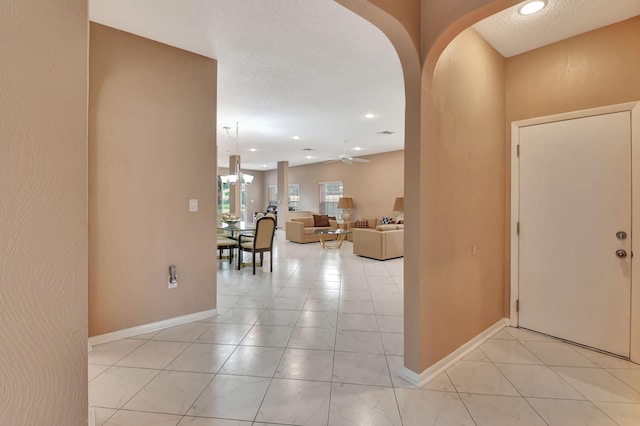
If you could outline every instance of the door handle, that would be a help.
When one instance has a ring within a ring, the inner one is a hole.
[[[627,252],[624,250],[620,249],[615,252],[615,253],[617,257],[622,259],[627,257]]]
[[[620,240],[623,240],[627,238],[627,233],[623,231],[619,231],[616,233],[616,237]]]

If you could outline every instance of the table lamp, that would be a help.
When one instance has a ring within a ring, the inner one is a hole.
[[[396,220],[396,223],[403,223],[404,221],[404,212],[403,214],[404,208],[404,197],[400,197],[396,198],[394,203],[393,210],[394,211],[400,212]]]
[[[338,202],[337,207],[343,210],[342,211],[341,218],[343,222],[351,220],[351,210],[355,207],[352,197],[341,197]]]

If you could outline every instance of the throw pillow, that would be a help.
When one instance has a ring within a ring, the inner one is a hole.
[[[383,225],[394,224],[394,220],[392,218],[388,217],[382,217],[381,220],[380,224]]]
[[[368,228],[368,221],[364,220],[356,220],[355,224],[355,228]]]
[[[314,221],[314,226],[317,227],[328,227],[330,226],[329,219],[328,215],[313,215]]]

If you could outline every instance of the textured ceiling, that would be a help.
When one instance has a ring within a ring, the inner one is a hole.
[[[239,152],[243,168],[258,170],[275,169],[277,161],[289,161],[291,166],[328,160],[342,153],[346,142],[347,154],[357,156],[402,149],[404,145],[404,93],[402,72],[397,55],[389,41],[377,28],[331,0],[90,0],[90,17],[93,21],[218,60],[218,112],[217,121],[218,165],[227,167],[229,155]],[[548,0],[549,4],[541,13],[527,17],[517,15],[517,6],[477,23],[475,29],[505,57],[511,56],[640,14],[640,0]],[[229,126],[234,136],[235,122],[239,122],[239,151],[222,127]],[[370,112],[377,114],[374,119],[366,119],[364,115]],[[382,135],[381,131],[391,131],[392,135]],[[295,135],[301,136],[297,142],[291,138]]]
[[[228,155],[236,153],[235,144],[222,128],[229,125],[235,134],[235,123],[239,121],[239,148],[243,168],[262,170],[275,168],[277,161],[288,160],[292,166],[335,158],[342,153],[346,139],[348,153],[355,156],[404,149],[404,85],[399,59],[389,40],[374,26],[331,0],[187,0],[91,0],[90,16],[93,21],[213,58],[218,60],[218,127],[219,166],[228,166]],[[370,112],[377,114],[374,119],[366,119],[364,115]],[[395,134],[383,135],[377,133],[388,130]],[[297,142],[292,139],[293,135],[301,136]]]
[[[548,0],[547,7],[537,14],[526,16],[519,15],[517,11],[521,4],[515,6],[477,23],[474,27],[480,35],[505,57],[510,57],[540,47],[635,16],[640,14],[640,0]]]

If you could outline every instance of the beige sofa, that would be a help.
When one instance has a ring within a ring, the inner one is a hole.
[[[404,225],[393,225],[379,225],[375,228],[352,228],[353,242],[353,252],[354,254],[379,260],[385,260],[404,256]]]
[[[285,223],[286,240],[298,243],[320,242],[320,238],[319,234],[314,233],[315,230],[320,229],[336,229],[335,221],[332,221],[333,226],[319,227],[314,226],[314,217],[298,217],[296,218],[292,218]],[[327,235],[323,238],[326,240],[334,240],[338,237],[334,235]]]

